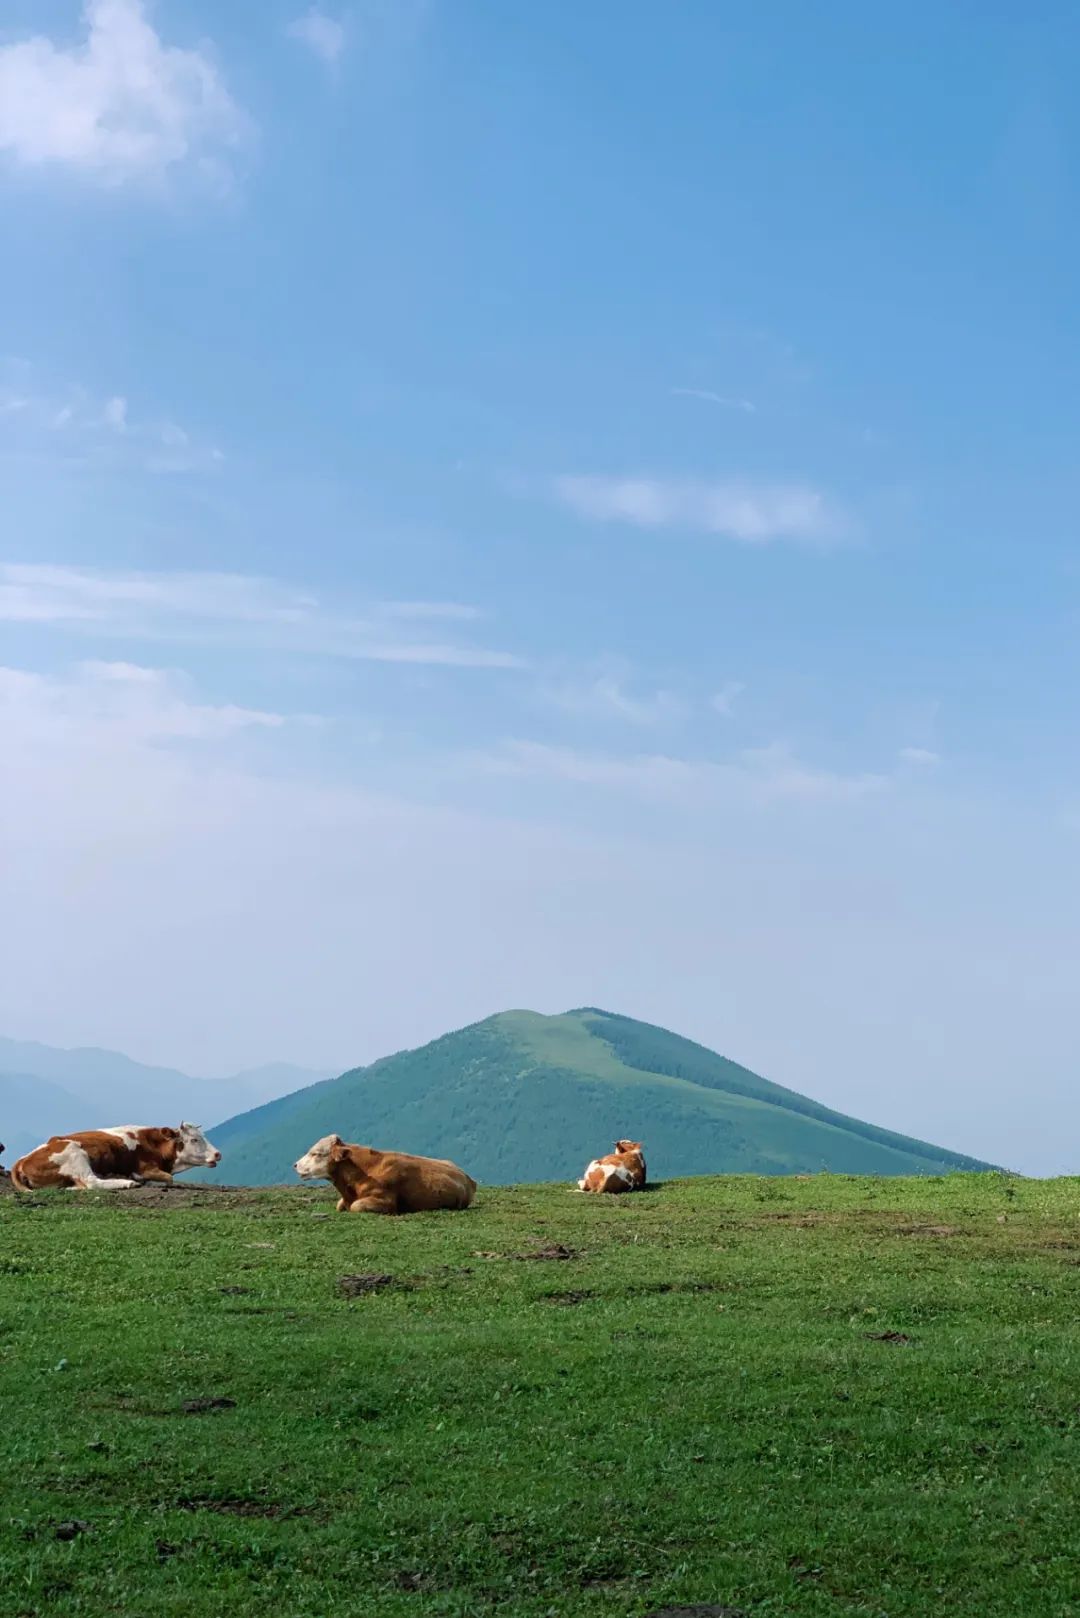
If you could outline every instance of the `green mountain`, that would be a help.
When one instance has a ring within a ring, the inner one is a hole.
[[[650,1024],[588,1008],[549,1017],[526,1011],[507,1012],[441,1038],[415,1051],[401,1052],[234,1117],[213,1131],[225,1159],[218,1178],[234,1184],[269,1184],[292,1180],[292,1164],[313,1141],[328,1133],[376,1146],[453,1158],[483,1182],[501,1184],[575,1178],[588,1160],[623,1135],[644,1141],[653,1178],[724,1172],[775,1174],[822,1171],[895,1175],[986,1169],[988,1164],[843,1116],[690,1041]]]

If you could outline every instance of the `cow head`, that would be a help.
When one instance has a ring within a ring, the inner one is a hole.
[[[172,1169],[173,1174],[192,1168],[203,1167],[215,1168],[220,1162],[222,1154],[206,1138],[200,1127],[190,1123],[182,1122],[177,1133],[177,1143],[176,1154]]]
[[[615,1144],[614,1151],[618,1154],[626,1154],[636,1152],[640,1153],[643,1150],[641,1142],[636,1142],[626,1139],[620,1139]]]
[[[339,1135],[333,1134],[320,1138],[294,1165],[294,1171],[303,1179],[328,1179],[332,1155],[336,1148],[340,1148],[344,1143]]]

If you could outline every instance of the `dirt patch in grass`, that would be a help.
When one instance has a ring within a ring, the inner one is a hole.
[[[710,1292],[718,1290],[717,1283],[695,1280],[643,1283],[627,1287],[624,1296],[666,1295],[673,1293],[696,1294]]]
[[[0,1198],[10,1196],[19,1208],[45,1207],[68,1201],[107,1201],[110,1206],[129,1207],[147,1210],[181,1211],[195,1207],[211,1207],[215,1209],[243,1209],[249,1213],[280,1212],[280,1201],[276,1210],[268,1200],[268,1192],[279,1198],[284,1194],[308,1210],[317,1205],[318,1190],[308,1186],[245,1186],[199,1183],[145,1183],[129,1189],[94,1193],[62,1188],[30,1193],[17,1191],[8,1177],[0,1175]]]
[[[487,1260],[526,1261],[567,1261],[576,1259],[581,1256],[578,1251],[562,1243],[544,1241],[536,1237],[533,1249],[506,1253],[495,1250],[475,1250],[471,1256]]]
[[[687,1606],[670,1606],[655,1610],[645,1618],[746,1618],[744,1611],[730,1606],[713,1604],[698,1604]]]
[[[182,1400],[181,1409],[185,1415],[195,1415],[236,1408],[236,1401],[226,1397],[218,1397],[208,1396]]]
[[[239,1207],[252,1199],[252,1188],[220,1185],[148,1183],[126,1191],[101,1193],[115,1199],[119,1204],[145,1208],[177,1210],[209,1205],[227,1208]]]
[[[579,1256],[578,1252],[570,1247],[558,1242],[538,1242],[534,1249],[510,1255],[513,1259],[523,1261],[567,1261],[575,1259]]]
[[[893,1330],[882,1332],[868,1332],[863,1334],[867,1340],[885,1343],[896,1346],[904,1346],[911,1345],[915,1339],[905,1333]]]
[[[402,1285],[393,1275],[381,1273],[358,1274],[344,1275],[337,1278],[336,1288],[345,1298],[354,1298],[396,1287]]]
[[[959,1227],[952,1225],[918,1224],[907,1224],[895,1227],[893,1233],[900,1236],[934,1238],[946,1238],[964,1234]]]
[[[244,1518],[274,1519],[304,1515],[306,1509],[256,1497],[228,1496],[222,1497],[202,1496],[180,1497],[169,1504],[172,1509],[193,1513],[207,1513]]]
[[[436,1587],[436,1583],[431,1576],[417,1570],[403,1570],[393,1574],[391,1581],[396,1589],[407,1592],[419,1593],[429,1591]]]
[[[65,1541],[71,1541],[91,1531],[91,1524],[82,1520],[73,1519],[63,1521],[56,1524],[53,1530],[53,1537],[58,1540]]]
[[[307,1316],[301,1316],[299,1312],[283,1306],[267,1306],[239,1304],[235,1305],[223,1305],[220,1311],[220,1315],[247,1318],[263,1316],[277,1316],[283,1322],[294,1322],[302,1318],[311,1318]]]
[[[581,1289],[547,1293],[543,1295],[540,1301],[550,1304],[568,1307],[578,1305],[593,1298],[595,1294],[590,1290]]]

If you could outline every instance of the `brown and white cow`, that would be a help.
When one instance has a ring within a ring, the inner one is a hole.
[[[642,1189],[646,1183],[646,1166],[641,1143],[622,1139],[616,1142],[613,1153],[592,1161],[586,1169],[583,1178],[578,1181],[578,1188],[583,1192],[619,1194]]]
[[[123,1126],[54,1136],[12,1165],[11,1178],[16,1189],[24,1191],[55,1187],[88,1190],[127,1190],[145,1181],[170,1183],[174,1174],[198,1167],[217,1167],[222,1154],[208,1141],[199,1126],[182,1122],[178,1129],[169,1127]]]
[[[378,1150],[370,1147],[346,1143],[337,1135],[329,1135],[316,1142],[294,1165],[295,1172],[304,1179],[330,1179],[338,1193],[337,1211],[394,1215],[445,1209],[465,1209],[472,1203],[477,1187],[476,1182],[451,1161]]]

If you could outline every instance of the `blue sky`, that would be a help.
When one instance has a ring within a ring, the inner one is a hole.
[[[0,180],[9,249],[1,261],[0,416],[4,903],[11,956],[0,976],[0,1025],[14,1036],[111,1046],[209,1073],[267,1059],[351,1065],[510,1005],[600,1004],[672,1025],[781,1081],[863,1116],[1033,1171],[1075,1169],[1080,808],[1077,756],[1077,111],[1069,80],[1080,24],[1072,7],[801,5],[632,0],[522,7],[489,0],[362,0],[348,7],[6,0],[0,6]]]

